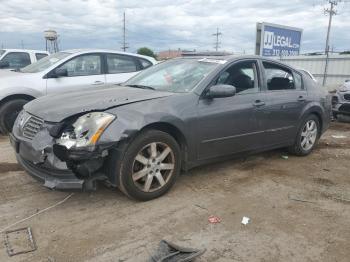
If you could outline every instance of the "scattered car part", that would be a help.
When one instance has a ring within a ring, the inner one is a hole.
[[[165,240],[161,240],[157,249],[151,257],[149,261],[150,262],[186,262],[193,261],[200,256],[205,253],[206,249],[201,249],[203,250],[184,247],[179,246],[175,244]]]
[[[16,255],[23,254],[35,251],[37,248],[36,242],[35,241],[30,227],[26,228],[22,228],[5,232],[5,245],[7,252],[10,257]]]

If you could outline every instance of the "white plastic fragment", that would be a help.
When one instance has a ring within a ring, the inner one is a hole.
[[[247,225],[249,223],[250,219],[249,217],[245,217],[245,215],[242,219],[242,222],[240,222],[244,225]]]
[[[333,138],[338,139],[343,139],[347,137],[344,135],[332,135]]]

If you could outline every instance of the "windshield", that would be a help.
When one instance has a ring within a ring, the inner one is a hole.
[[[178,59],[174,60],[171,60],[154,66],[142,72],[125,83],[125,85],[149,87],[153,89],[158,90],[174,92],[189,92],[216,67],[218,66],[218,63],[201,60],[187,59]]]
[[[0,57],[7,51],[5,50],[0,50]]]
[[[53,54],[44,58],[43,58],[36,62],[21,69],[20,71],[26,73],[35,73],[40,72],[44,70],[57,63],[68,56],[72,54],[71,53],[59,52],[54,54]]]

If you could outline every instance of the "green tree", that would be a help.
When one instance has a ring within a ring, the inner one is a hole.
[[[141,47],[143,48],[139,48],[137,51],[138,54],[152,57],[156,59],[157,57],[155,53],[150,49],[146,47]]]

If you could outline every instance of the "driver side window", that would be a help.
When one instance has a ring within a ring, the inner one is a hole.
[[[223,72],[221,72],[217,80],[216,84],[222,84],[231,85],[236,87],[236,93],[239,94],[254,93],[258,91],[258,83],[256,67],[257,68],[255,61],[246,61],[240,62],[234,64],[228,68]]]
[[[93,55],[82,55],[72,59],[61,66],[58,68],[62,69],[66,69],[68,74],[68,77],[81,76],[96,75],[101,74],[101,62],[100,55],[95,54]]]

